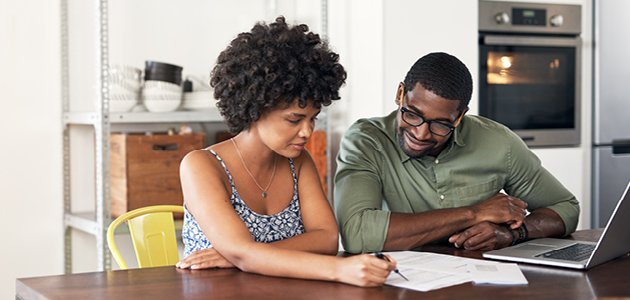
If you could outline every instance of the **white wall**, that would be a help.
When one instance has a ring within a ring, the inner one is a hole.
[[[59,2],[43,0],[23,1],[0,0],[0,84],[2,111],[0,122],[2,141],[0,148],[0,204],[0,235],[2,242],[0,253],[2,260],[0,271],[0,299],[15,299],[15,279],[19,278],[62,273],[63,268],[62,191],[60,48]]]
[[[0,213],[0,232],[5,242],[0,252],[4,259],[0,277],[0,298],[14,298],[15,278],[63,273],[63,224],[62,157],[59,1],[36,0],[22,1],[0,0],[0,73],[1,102],[6,106],[0,122],[5,141],[1,150],[0,194],[4,208]],[[419,1],[411,0],[329,0],[329,34],[332,47],[340,53],[342,62],[348,71],[348,82],[342,92],[343,99],[330,108],[334,154],[341,134],[355,119],[382,115],[394,109],[393,98],[395,87],[415,60],[428,52],[443,51],[455,54],[470,68],[476,83],[477,65],[476,0]],[[137,35],[135,28],[145,26],[147,15],[132,13],[134,7],[148,4],[150,0],[134,1],[111,0],[110,5],[110,24],[127,24],[131,26],[111,25],[111,43],[118,46],[111,51],[110,62],[119,62],[141,66],[147,58],[182,64],[191,73],[207,72],[219,51],[223,49],[231,36],[250,27],[248,20],[261,19],[271,20],[275,14],[282,13],[290,20],[295,19],[308,23],[315,32],[320,30],[319,1],[264,0],[215,1],[189,0],[183,3],[189,7],[211,9],[216,12],[196,15],[203,20],[200,25],[189,20],[186,12],[169,0],[160,0],[159,7],[167,6],[178,19],[174,23],[179,30],[167,33],[172,39],[165,40],[162,46],[148,50],[146,37]],[[544,163],[583,203],[583,214],[580,228],[588,227],[590,200],[590,73],[590,0],[564,0],[555,2],[583,4],[583,115],[582,146],[577,148],[535,150]],[[74,63],[70,70],[83,78],[74,79],[73,99],[90,99],[92,92],[92,40],[72,39],[72,48],[87,42],[87,49],[71,52]],[[96,267],[94,237],[76,231],[74,238],[75,271],[93,271]],[[77,150],[87,164],[75,164],[72,171],[81,174],[84,180],[74,184],[77,195],[93,195],[93,190],[88,179],[93,175],[89,163],[92,152],[88,147]],[[75,35],[90,37],[92,30],[90,1],[71,0],[72,7],[88,10],[85,14],[73,15],[71,21],[78,24],[72,28]],[[91,109],[91,101],[73,102],[73,109]],[[261,3],[262,8],[243,10],[243,3]],[[90,138],[90,130],[80,129],[75,133],[80,138]],[[92,203],[73,203],[88,210]],[[471,104],[473,113],[477,111],[475,95]],[[215,22],[229,25],[212,27]]]

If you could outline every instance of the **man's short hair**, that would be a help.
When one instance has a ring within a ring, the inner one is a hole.
[[[420,83],[425,89],[445,99],[460,101],[458,111],[463,111],[468,105],[472,95],[473,84],[470,72],[466,66],[456,57],[446,53],[440,52],[434,52],[426,55],[417,60],[408,72],[404,80],[405,88],[405,93],[411,90],[415,87],[416,83]]]

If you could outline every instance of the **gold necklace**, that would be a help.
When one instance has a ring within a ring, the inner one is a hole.
[[[276,169],[277,155],[274,155],[274,168],[269,183],[265,189],[264,189],[260,186],[255,178],[246,165],[240,151],[235,142],[233,138],[230,139],[234,145],[241,160],[246,170],[251,177],[255,183],[262,191],[262,198],[266,198],[267,194],[267,190],[268,190],[273,180],[275,173]]]

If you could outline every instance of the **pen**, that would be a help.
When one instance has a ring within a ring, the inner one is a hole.
[[[379,252],[375,253],[375,255],[378,258],[386,260],[389,262],[390,261],[387,256]],[[410,280],[406,277],[397,269],[397,268],[393,271],[398,274],[404,279],[407,281],[409,281]]]

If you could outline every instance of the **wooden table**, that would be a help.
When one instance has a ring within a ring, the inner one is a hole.
[[[426,292],[421,292],[389,286],[373,288],[361,288],[334,282],[271,277],[242,272],[235,269],[185,270],[169,267],[123,270],[16,279],[16,299],[375,299],[484,299],[586,299],[630,297],[630,254],[619,258],[586,271],[519,264],[529,284],[525,286],[508,286],[463,284]],[[422,251],[442,253],[473,258],[481,258],[482,251],[472,251],[460,250],[448,245],[429,245],[422,247]],[[602,230],[587,230],[574,233],[569,239],[596,241]]]

